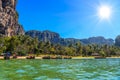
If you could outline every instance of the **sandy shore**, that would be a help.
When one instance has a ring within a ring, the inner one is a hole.
[[[77,57],[72,57],[72,59],[95,59],[95,57],[87,57],[75,56]],[[18,56],[17,59],[26,59],[27,56]],[[114,57],[106,57],[106,59],[111,58],[120,58],[120,56],[116,57],[118,56]],[[42,56],[36,57],[34,58],[37,59],[42,59],[43,55]],[[5,58],[2,56],[0,56],[0,60],[3,60]],[[12,56],[9,58],[12,59]],[[52,57],[54,57],[53,55]]]
[[[120,58],[120,56],[116,57],[105,57],[108,58]]]
[[[72,59],[96,59],[93,57],[72,57]]]

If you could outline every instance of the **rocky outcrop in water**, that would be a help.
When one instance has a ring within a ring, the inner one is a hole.
[[[24,33],[23,27],[22,26],[18,24],[18,14],[15,8],[16,8],[16,4],[17,0],[0,0],[0,36],[8,36],[19,35],[23,35]]]

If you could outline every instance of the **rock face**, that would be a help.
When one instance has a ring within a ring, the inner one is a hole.
[[[75,44],[81,41],[79,40],[81,39],[69,38],[61,38],[60,40],[60,44],[64,45],[68,45],[67,46],[71,44]]]
[[[30,36],[34,38],[36,37],[41,41],[47,42],[48,41],[54,44],[54,43],[57,44],[55,43],[59,44],[64,45],[74,44],[78,42],[82,42],[81,43],[86,45],[89,44],[98,44],[103,45],[101,44],[113,45],[114,44],[114,40],[112,39],[106,39],[103,37],[93,37],[86,39],[82,39],[68,38],[61,38],[59,34],[54,32],[49,31],[45,31],[41,32],[43,31],[39,31],[31,30],[33,31],[29,31],[25,33],[25,34]]]
[[[16,5],[16,0],[0,0],[0,35],[8,36],[19,35],[23,35],[24,33],[23,27],[22,26],[18,24],[18,14],[15,9]]]
[[[81,39],[80,41],[84,44],[96,44],[103,45],[101,44],[113,45],[114,44],[114,40],[112,39],[105,39],[104,37],[100,36],[96,37],[91,37],[87,39]]]
[[[57,33],[46,30],[47,31],[39,31],[31,30],[33,31],[29,31],[24,34],[31,36],[33,38],[37,37],[40,41],[46,42],[50,42],[54,44],[58,44],[65,45],[74,44],[79,41],[80,43],[80,40],[79,39],[69,38],[63,39],[65,38],[61,38],[59,34]]]
[[[115,40],[115,45],[120,47],[120,35],[118,35]]]
[[[47,30],[45,31],[39,31],[31,30],[33,31],[29,31],[25,33],[25,34],[30,36],[34,38],[36,37],[41,41],[47,42],[50,41],[52,43],[59,43],[60,41],[60,37],[58,33],[52,32]]]
[[[61,38],[59,34],[57,33],[46,30],[47,31],[39,31],[31,30],[33,31],[29,31],[24,34],[31,36],[33,38],[37,37],[40,41],[47,42],[49,41],[50,42],[54,44],[59,44],[64,45],[75,44],[76,42],[80,42],[80,40],[79,39],[69,38],[63,39],[65,38]]]

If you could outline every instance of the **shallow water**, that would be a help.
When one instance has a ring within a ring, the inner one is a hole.
[[[90,60],[84,59],[86,60],[0,60],[0,80],[120,80],[120,59],[88,59]]]

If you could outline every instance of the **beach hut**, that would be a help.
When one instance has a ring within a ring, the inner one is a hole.
[[[102,59],[107,58],[102,56],[98,53],[92,53],[92,57],[93,55],[95,59]]]

